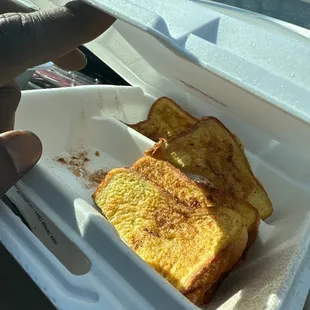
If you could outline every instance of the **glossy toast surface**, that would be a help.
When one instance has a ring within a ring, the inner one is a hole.
[[[199,296],[191,300],[197,303],[202,301],[205,293],[220,277],[230,266],[236,263],[244,251],[247,241],[247,232],[241,216],[236,212],[227,208],[200,208],[192,211],[185,205],[179,202],[170,194],[132,170],[122,168],[111,170],[93,195],[94,201],[109,221],[113,224],[120,236],[130,248],[134,250],[140,257],[164,277],[182,293],[191,299],[191,293],[199,289]]]
[[[185,111],[171,99],[166,97],[162,97],[154,102],[149,112],[147,120],[129,126],[152,140],[157,142],[161,138],[168,138],[176,135],[180,133],[189,128],[199,120],[191,115]]]
[[[213,117],[209,117],[203,119],[189,129],[169,139],[162,139],[153,147],[145,152],[146,154],[158,159],[167,160],[183,172],[200,175],[206,178],[211,182],[213,186],[224,192],[241,200],[245,200],[257,209],[261,218],[264,219],[270,216],[273,212],[273,208],[270,200],[263,187],[256,178],[253,173],[243,150],[234,136],[220,121]]]
[[[153,158],[150,156],[145,156],[135,162],[135,164],[130,168],[167,191],[178,200],[187,205],[190,209],[194,209],[210,207],[226,207],[236,211],[241,215],[248,230],[248,248],[253,244],[256,238],[260,221],[258,211],[250,204],[244,201],[228,195],[218,190],[205,185],[200,185],[186,176],[178,169],[168,162],[163,160]]]

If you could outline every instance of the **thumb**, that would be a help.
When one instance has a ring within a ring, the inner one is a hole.
[[[10,131],[0,135],[0,198],[4,195],[8,189],[21,179],[22,176],[34,166],[39,159],[42,153],[42,146],[38,137],[32,133],[25,131]]]

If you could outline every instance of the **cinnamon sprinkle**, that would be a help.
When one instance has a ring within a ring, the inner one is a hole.
[[[100,169],[91,173],[87,170],[88,163],[90,160],[88,157],[88,152],[84,150],[76,154],[71,155],[67,158],[61,157],[56,158],[56,161],[61,164],[66,166],[76,177],[82,178],[87,182],[86,188],[92,188],[96,187],[100,184],[107,174],[107,171]],[[100,156],[100,152],[96,151],[94,156]]]
[[[106,176],[107,174],[107,172],[102,169],[99,170],[89,175],[89,180],[92,184],[99,185]]]
[[[62,164],[66,164],[67,163],[63,157],[61,157],[57,159],[58,162]]]

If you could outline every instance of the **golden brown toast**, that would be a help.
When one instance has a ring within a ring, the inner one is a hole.
[[[184,131],[188,129],[193,125],[200,121],[194,117],[183,109],[171,99],[166,97],[162,97],[154,102],[149,112],[147,120],[140,122],[136,124],[128,125],[129,126],[143,135],[156,142],[161,138],[167,139],[168,138],[179,134]],[[238,137],[234,135],[241,148],[245,148],[241,142]]]
[[[218,280],[210,287],[208,291],[204,294],[202,303],[204,304],[208,304],[211,300],[214,295],[218,290],[222,283],[228,275],[230,273],[226,273],[222,275],[219,280]],[[196,294],[199,295],[199,294],[200,293]]]
[[[198,184],[194,181],[185,176],[182,172],[167,161],[154,159],[150,156],[144,156],[135,163],[130,169],[135,171],[147,179],[153,182],[171,194],[178,200],[187,205],[191,209],[214,207],[227,207],[240,213],[248,230],[248,241],[247,248],[249,248],[255,241],[258,231],[260,220],[258,212],[253,206],[246,202],[223,193],[219,190]]]
[[[189,293],[187,297],[193,302],[196,304],[204,304],[204,305],[208,304],[211,300],[213,296],[217,291],[222,283],[227,277],[232,269],[235,269],[238,265],[238,263],[234,265],[230,265],[231,268],[224,272],[216,282],[212,284],[210,288],[206,291],[201,287],[194,290],[190,293]],[[204,291],[204,294],[202,294],[202,291]]]
[[[184,131],[189,128],[198,121],[198,120],[186,112],[178,105],[172,100],[166,97],[162,97],[154,102],[149,112],[147,120],[129,126],[152,140],[157,142],[161,138],[167,138],[178,134]]]
[[[123,240],[146,262],[164,277],[182,293],[190,298],[190,293],[199,288],[200,292],[197,300],[202,300],[205,293],[231,265],[235,265],[244,251],[247,241],[247,232],[240,214],[228,208],[205,208],[191,209],[179,202],[170,194],[132,170],[122,168],[110,171],[93,196],[95,202],[105,216],[114,226]]]
[[[244,152],[234,137],[230,132],[220,121],[213,117],[209,117],[201,120],[190,129],[178,135],[167,140],[162,139],[150,149],[145,152],[155,158],[167,160],[184,172],[200,175],[207,178],[215,187],[237,198],[248,202],[257,209],[261,218],[265,219],[271,215],[273,211],[273,207],[269,198],[263,187],[256,178],[253,173]]]

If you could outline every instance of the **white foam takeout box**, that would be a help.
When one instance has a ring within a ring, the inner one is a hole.
[[[41,137],[44,147],[44,153],[38,165],[7,193],[8,200],[0,205],[0,240],[58,309],[109,309],[197,309],[130,250],[120,239],[111,226],[95,208],[91,198],[94,188],[88,178],[90,174],[98,170],[131,165],[153,142],[122,123],[134,123],[146,118],[149,108],[156,98],[167,95],[196,117],[212,115],[217,117],[243,141],[253,170],[268,192],[274,205],[274,214],[266,222],[262,222],[256,243],[250,250],[246,261],[230,274],[206,309],[302,309],[310,286],[309,257],[310,225],[310,139],[310,42],[307,38],[260,16],[241,13],[246,17],[240,19],[221,13],[209,3],[203,6],[187,1],[93,0],[89,3],[118,17],[118,21],[103,35],[87,46],[134,86],[129,87],[99,86],[24,92],[17,116],[16,128],[32,130]],[[79,157],[84,151],[89,161],[79,173],[60,162],[59,158]],[[12,203],[18,207],[33,232],[6,206]]]

